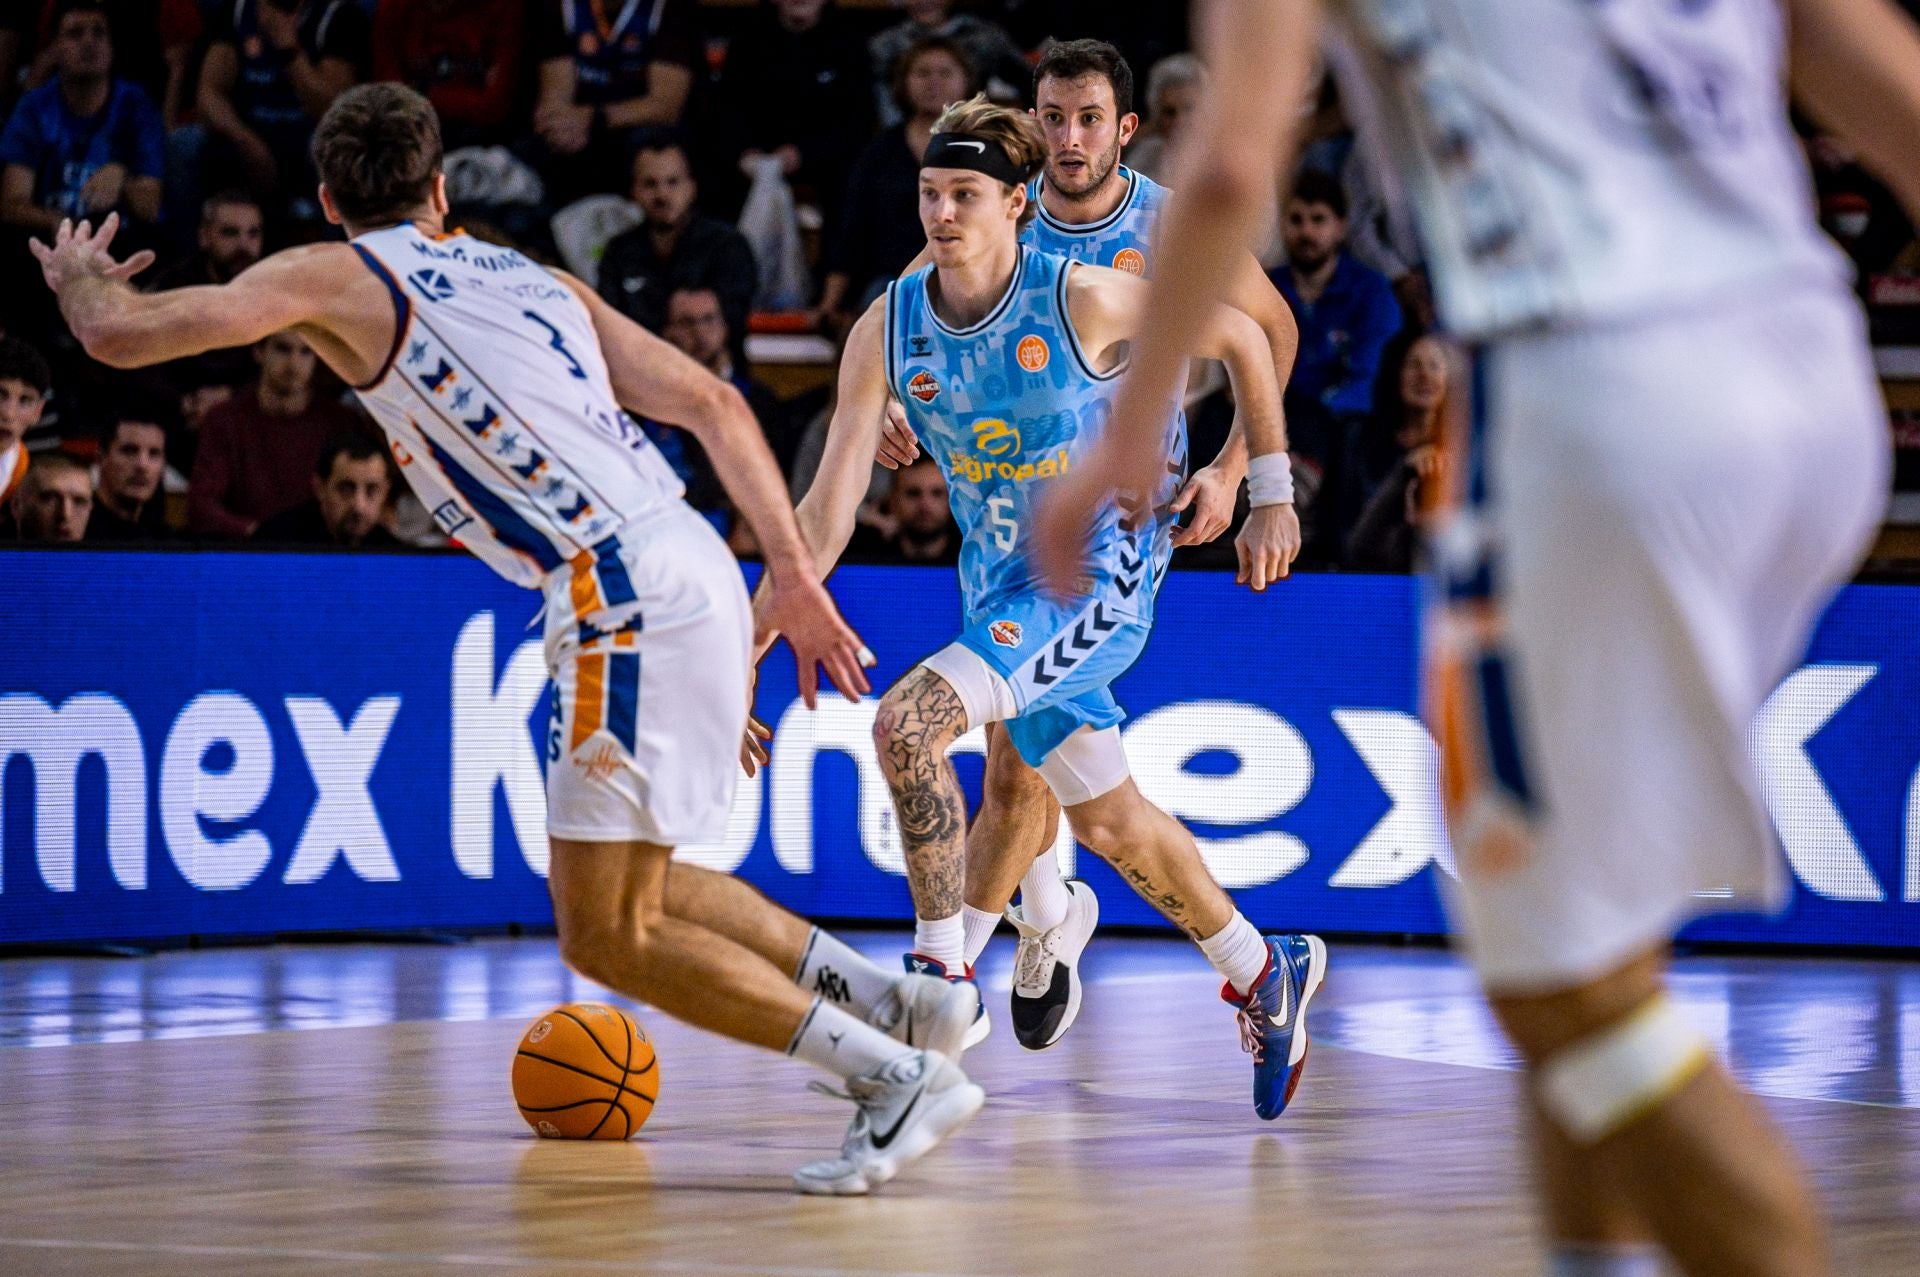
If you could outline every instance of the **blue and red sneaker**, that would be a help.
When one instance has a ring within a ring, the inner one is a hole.
[[[1309,1043],[1305,1019],[1308,1005],[1324,979],[1328,952],[1322,939],[1308,935],[1267,935],[1268,962],[1249,992],[1243,996],[1224,984],[1221,998],[1237,1009],[1242,1046],[1254,1059],[1254,1105],[1259,1118],[1273,1121],[1289,1104],[1304,1072]]]
[[[975,970],[969,965],[960,974],[950,973],[941,961],[913,952],[909,952],[902,956],[906,972],[929,975],[955,982],[973,982]],[[968,1030],[963,1041],[963,1049],[970,1049],[985,1039],[990,1031],[990,1023],[983,999],[974,1022]]]

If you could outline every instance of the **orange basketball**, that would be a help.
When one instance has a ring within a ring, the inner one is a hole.
[[[576,1139],[626,1139],[647,1121],[657,1097],[659,1072],[654,1047],[643,1030],[621,1009],[598,1003],[571,1003],[558,1006],[541,1016],[522,1034],[513,1064],[512,1087],[521,1115],[542,1137]]]

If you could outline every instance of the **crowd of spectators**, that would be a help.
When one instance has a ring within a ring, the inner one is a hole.
[[[368,547],[438,543],[350,395],[292,332],[128,376],[93,365],[65,330],[24,244],[69,217],[122,216],[121,246],[160,254],[137,287],[165,289],[228,281],[272,250],[337,234],[321,217],[308,145],[319,116],[344,88],[367,79],[405,80],[430,98],[442,119],[455,224],[580,274],[616,307],[743,391],[798,496],[810,478],[832,410],[830,353],[868,301],[920,251],[916,170],[940,110],[978,90],[1012,103],[1030,99],[1032,64],[1051,36],[1111,39],[1146,85],[1126,164],[1169,181],[1208,78],[1186,46],[1186,5],[1117,5],[1098,0],[769,0],[745,6],[685,0],[18,0],[0,18],[0,540]],[[1443,467],[1436,437],[1449,370],[1407,215],[1326,75],[1302,105],[1303,157],[1274,208],[1266,265],[1300,324],[1299,356],[1284,394],[1309,567],[1405,571]],[[1806,130],[1823,222],[1860,265],[1863,292],[1892,306],[1875,317],[1898,341],[1905,295],[1920,342],[1920,283],[1920,249],[1894,203],[1841,147]],[[883,562],[953,563],[959,546],[937,465],[876,473],[852,554]],[[644,421],[700,510],[745,554],[753,543],[691,435]],[[814,337],[813,375],[773,377],[749,359],[755,330]],[[1199,465],[1224,436],[1232,405],[1219,388],[1189,404]],[[1218,563],[1223,543],[1175,560]]]

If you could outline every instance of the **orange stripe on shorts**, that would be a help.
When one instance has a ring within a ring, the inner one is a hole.
[[[606,656],[601,653],[588,653],[579,655],[576,661],[576,685],[573,727],[569,749],[575,752],[600,729],[603,719]]]

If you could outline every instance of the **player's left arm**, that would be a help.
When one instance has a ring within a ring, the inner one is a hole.
[[[29,244],[72,332],[93,359],[117,368],[143,367],[222,348],[249,345],[275,332],[302,326],[322,314],[331,291],[321,285],[315,269],[323,256],[349,250],[343,245],[315,245],[284,252],[263,260],[224,285],[190,287],[154,293],[136,292],[128,281],[152,264],[154,253],[145,250],[117,263],[109,251],[120,220],[111,213],[96,232],[88,222],[62,221],[50,245],[36,240]]]

